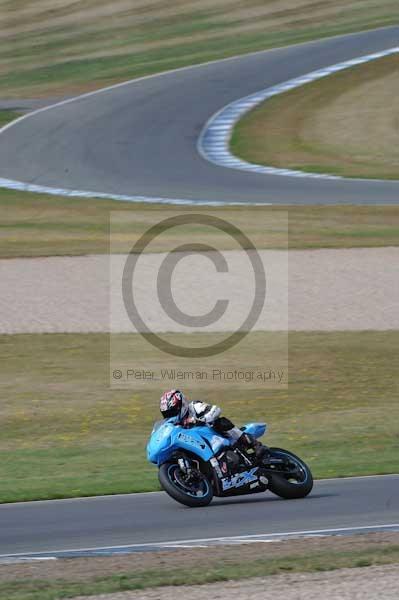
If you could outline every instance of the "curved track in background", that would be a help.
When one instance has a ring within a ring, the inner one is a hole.
[[[137,80],[83,96],[32,114],[4,130],[0,136],[0,177],[37,185],[70,190],[92,191],[100,194],[215,202],[280,203],[399,203],[399,181],[329,180],[268,175],[222,168],[209,163],[198,154],[196,146],[201,130],[209,117],[230,102],[276,84],[343,61],[390,48],[398,44],[399,26],[331,38],[320,41],[242,56]]]
[[[195,541],[211,538],[235,536],[260,536],[273,538],[273,534],[283,537],[280,533],[312,530],[369,528],[382,529],[389,524],[393,530],[399,530],[399,475],[325,480],[316,481],[314,489],[310,496],[302,500],[282,500],[269,493],[233,498],[215,499],[209,507],[190,509],[176,503],[164,493],[136,494],[90,498],[0,505],[0,557],[15,553],[52,552],[70,550],[147,544],[150,549],[157,549],[158,545],[173,540],[187,541],[187,545],[195,545]]]

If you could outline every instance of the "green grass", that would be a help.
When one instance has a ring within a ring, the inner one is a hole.
[[[397,124],[398,116],[397,105],[390,100],[399,93],[399,56],[397,54],[337,73],[331,76],[295,89],[268,100],[244,116],[234,129],[231,144],[233,154],[253,163],[318,173],[327,173],[347,177],[389,179],[399,179],[399,148],[397,136]]]
[[[104,200],[69,198],[0,189],[0,257],[5,258],[27,256],[101,254],[109,252],[109,221],[112,211],[120,211],[113,223],[113,252],[126,252],[145,230],[156,223],[174,214],[189,213],[198,213],[218,216],[233,223],[249,236],[257,248],[287,248],[287,240],[291,249],[316,248],[335,248],[397,246],[399,241],[399,208],[395,206],[341,206],[239,207],[212,208],[208,207],[187,207],[177,210],[173,207],[156,206]],[[215,233],[214,228],[175,228],[158,238],[149,248],[152,252],[169,250],[178,244],[194,241],[215,245],[220,249],[235,249],[236,245],[223,233]]]
[[[8,110],[4,109],[0,111],[0,128],[12,121],[21,116],[20,113],[12,110]]]
[[[0,498],[1,502],[154,490],[158,487],[156,468],[146,462],[144,447],[152,424],[158,417],[158,398],[163,388],[172,384],[159,382],[132,389],[109,389],[109,337],[104,334],[60,334],[40,335],[0,336],[0,350],[2,369],[0,388],[2,403],[0,409],[1,429]],[[316,477],[324,477],[396,472],[399,447],[397,424],[399,416],[398,394],[399,332],[293,333],[289,335],[289,387],[278,389],[230,387],[201,388],[185,385],[187,393],[221,405],[225,414],[240,424],[249,420],[265,420],[271,425],[267,443],[288,448],[302,456],[310,463]],[[254,356],[263,357],[266,363],[281,341],[281,333],[251,333],[238,347],[217,358],[218,365],[253,364]],[[162,364],[162,359],[139,335],[118,336],[119,359],[134,364]],[[168,339],[177,343],[179,335],[167,335]],[[209,334],[208,342],[217,334]]]
[[[9,0],[1,0],[1,8],[7,25],[4,38],[0,43],[0,94],[8,98],[69,93],[188,65],[248,52],[312,40],[328,36],[396,24],[399,19],[399,9],[395,0],[352,0],[338,5],[332,0],[316,3],[285,2],[283,7],[278,3],[261,3],[257,0],[250,0],[244,4],[230,0],[215,0],[213,7],[191,0],[180,4],[160,0],[154,9],[154,3],[116,7],[110,15],[107,9],[110,5],[103,0],[86,0],[67,6],[49,7],[40,1],[17,2]]]
[[[188,569],[183,567],[177,568],[163,568],[143,570],[122,573],[110,576],[101,576],[84,582],[75,581],[27,579],[0,583],[0,598],[11,600],[55,600],[61,598],[71,598],[82,595],[86,596],[131,590],[138,590],[169,585],[180,586],[201,584],[231,580],[243,580],[253,577],[267,577],[280,574],[322,572],[343,568],[362,568],[373,565],[399,564],[399,545],[393,545],[383,548],[372,546],[368,549],[353,551],[336,552],[323,550],[316,553],[307,553],[302,556],[264,557],[257,560],[234,562],[219,559],[215,565],[203,570],[199,564]]]

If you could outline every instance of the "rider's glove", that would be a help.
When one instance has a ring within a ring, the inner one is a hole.
[[[191,406],[191,411],[194,415],[198,421],[210,425],[219,417],[221,413],[221,409],[215,405],[211,405],[204,403],[200,401],[194,401]]]
[[[188,428],[194,426],[196,423],[196,419],[190,415],[183,420],[182,425],[184,428]]]

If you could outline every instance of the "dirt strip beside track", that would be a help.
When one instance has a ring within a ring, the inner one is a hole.
[[[255,600],[319,600],[324,597],[330,600],[375,600],[379,599],[388,600],[397,600],[397,592],[399,585],[399,566],[395,565],[353,569],[342,569],[334,571],[321,573],[287,574],[241,581],[230,581],[219,583],[184,587],[184,595],[191,600],[204,600],[208,598],[216,598],[220,600],[241,600],[246,597]],[[175,600],[179,588],[169,587],[111,594],[91,596],[91,600]],[[74,600],[84,600],[88,597],[79,597]]]
[[[267,283],[266,305],[254,329],[262,331],[287,329],[300,331],[369,330],[399,329],[399,248],[284,251],[259,250],[266,273]],[[0,260],[0,278],[2,285],[0,300],[0,334],[56,332],[106,332],[110,330],[110,302],[109,256],[91,256]],[[224,316],[215,323],[202,328],[201,331],[231,331],[242,323],[253,300],[253,276],[250,263],[245,253],[238,251],[223,252],[228,264],[228,273],[219,273],[206,255],[192,255],[183,258],[174,269],[172,287],[176,303],[184,313],[196,315],[208,313],[218,298],[229,298],[230,305]],[[190,332],[199,329],[177,323],[167,316],[159,303],[156,286],[158,270],[166,254],[148,254],[140,257],[140,266],[134,280],[134,292],[153,331]],[[126,257],[116,254],[112,257],[113,289],[112,332],[134,332],[123,305],[120,284]]]

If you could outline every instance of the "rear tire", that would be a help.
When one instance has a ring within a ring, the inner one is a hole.
[[[191,492],[189,486],[184,487],[184,483],[179,475],[182,473],[177,463],[165,463],[160,467],[158,475],[160,483],[163,489],[175,500],[180,503],[190,507],[203,507],[209,505],[213,497],[213,492],[212,485],[205,476],[197,470],[198,478],[198,491],[200,495],[196,495],[193,490]]]
[[[292,464],[297,466],[298,470],[298,481],[293,477],[285,476],[281,474],[271,474],[270,477],[269,489],[275,494],[286,499],[296,499],[306,497],[311,491],[313,487],[313,478],[310,469],[305,462],[293,453],[283,449],[277,448],[270,448],[272,455],[278,458],[288,458]]]

